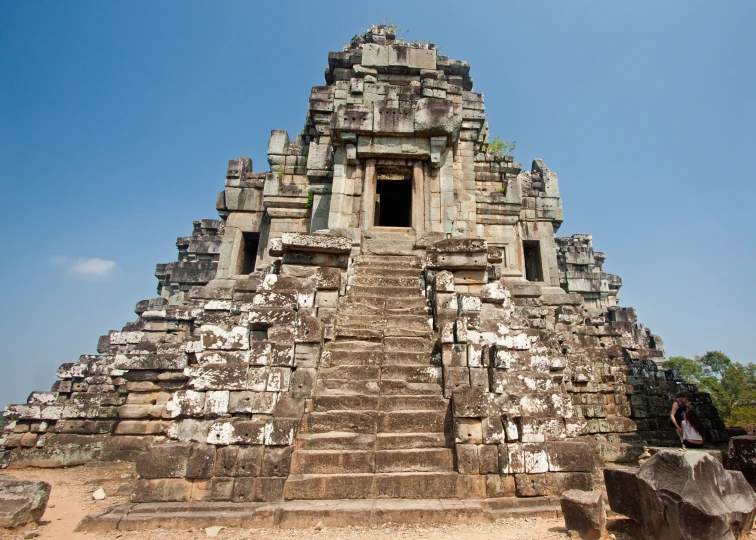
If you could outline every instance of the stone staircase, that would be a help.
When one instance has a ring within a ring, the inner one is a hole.
[[[421,283],[421,263],[416,257],[400,255],[363,255],[357,259],[347,295],[339,303],[335,328],[335,339],[326,345],[316,383],[311,411],[305,413],[284,492],[285,499],[361,499],[394,498],[419,499],[456,497],[458,480],[452,448],[449,403],[443,396],[441,365],[433,360],[433,348],[436,340]]]

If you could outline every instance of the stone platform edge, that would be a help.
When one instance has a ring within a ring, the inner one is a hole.
[[[81,520],[75,530],[79,532],[105,532],[119,530],[128,531],[157,529],[194,529],[207,527],[301,529],[313,527],[319,524],[324,527],[379,526],[386,524],[445,524],[478,521],[492,522],[497,519],[511,517],[560,517],[561,513],[559,497],[548,496],[527,498],[465,499],[392,499],[289,501],[278,503],[244,503],[208,502],[119,504],[90,514]]]

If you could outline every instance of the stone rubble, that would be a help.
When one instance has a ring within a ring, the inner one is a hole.
[[[691,390],[711,443],[728,438],[710,398],[656,364],[664,359],[663,341],[638,322],[634,309],[617,306],[620,278],[603,272],[604,255],[593,251],[591,236],[555,237],[564,218],[557,175],[536,158],[527,172],[511,156],[491,154],[483,95],[473,92],[469,64],[440,55],[433,44],[398,41],[390,28],[375,26],[329,56],[325,85],[312,88],[304,130],[292,140],[286,131],[273,131],[268,148],[269,172],[254,172],[251,158],[231,159],[216,206],[221,219],[195,221],[192,236],[177,239],[178,262],[157,265],[158,297],[136,304],[137,320],[100,338],[96,354],[62,365],[50,392],[33,392],[26,403],[5,408],[9,422],[0,440],[0,466],[68,466],[96,460],[135,460],[140,478],[132,502],[279,502],[285,500],[545,497],[601,485],[600,468],[606,463],[635,462],[645,445],[676,445],[680,442],[668,419],[669,404],[680,390]]]
[[[583,540],[605,540],[609,534],[606,528],[606,513],[604,503],[604,493],[600,491],[591,491],[569,490],[562,494],[560,500],[562,512],[564,516],[565,524],[568,531],[577,533],[577,537]]]
[[[51,490],[50,484],[43,482],[38,482],[23,480],[7,475],[0,475],[0,529],[19,527],[31,522],[39,524],[45,511]]]

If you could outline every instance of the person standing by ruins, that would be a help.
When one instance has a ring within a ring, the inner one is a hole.
[[[678,434],[682,439],[683,433],[682,423],[684,419],[684,416],[689,407],[689,402],[690,394],[686,391],[681,391],[672,406],[670,418],[676,429]]]
[[[703,448],[703,438],[702,434],[703,430],[703,426],[700,418],[694,410],[690,410],[685,413],[685,418],[682,422],[682,430],[683,446],[686,448]]]

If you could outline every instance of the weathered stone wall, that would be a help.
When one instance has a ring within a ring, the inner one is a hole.
[[[570,237],[555,238],[558,247],[559,285],[568,293],[579,293],[587,307],[602,310],[615,305],[619,302],[619,292],[622,282],[619,276],[608,274],[603,271],[603,263],[606,257],[603,253],[593,251],[591,235],[577,234]]]

